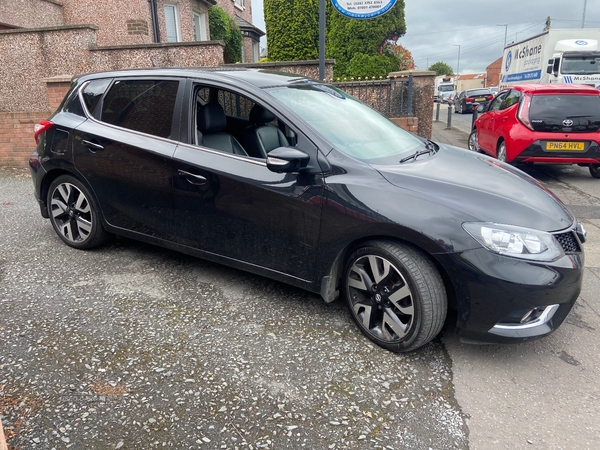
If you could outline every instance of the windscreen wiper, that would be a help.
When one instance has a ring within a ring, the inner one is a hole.
[[[436,153],[438,149],[437,145],[433,142],[429,140],[427,140],[424,144],[426,148],[426,149],[417,151],[413,154],[409,156],[403,158],[398,162],[401,164],[408,161],[412,160],[416,160],[419,156],[426,154],[432,154]]]

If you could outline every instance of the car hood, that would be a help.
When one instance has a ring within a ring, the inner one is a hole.
[[[424,155],[415,161],[393,166],[383,165],[372,165],[388,182],[398,187],[415,192],[424,199],[461,212],[465,221],[490,222],[520,226],[547,231],[555,231],[562,230],[572,225],[575,219],[569,210],[553,193],[532,177],[513,167],[486,156],[451,146],[441,145],[439,151],[432,155]]]

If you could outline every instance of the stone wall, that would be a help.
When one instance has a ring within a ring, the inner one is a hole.
[[[227,64],[223,67],[248,68],[254,68],[268,70],[272,70],[292,73],[317,79],[319,78],[319,62],[314,60],[307,61],[288,61],[270,62],[258,63],[236,64]],[[331,79],[333,75],[333,66],[336,60],[330,59],[325,61],[325,79]]]
[[[56,26],[64,25],[63,6],[60,2],[52,0],[0,0],[0,23],[8,24],[12,27],[32,28]]]
[[[0,31],[0,112],[47,111],[49,107],[45,79],[57,76],[73,76],[97,71],[166,66],[217,66],[223,63],[223,43],[219,41],[212,41],[106,47],[97,47],[95,37],[96,27],[89,25],[44,28],[38,29]]]
[[[413,112],[412,116],[418,118],[416,134],[427,139],[431,139],[432,129],[433,107],[433,101],[435,72],[429,71],[401,71],[388,74],[390,79],[407,80],[412,72],[413,80]]]

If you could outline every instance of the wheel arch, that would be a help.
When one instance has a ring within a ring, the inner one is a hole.
[[[90,192],[97,205],[98,203],[95,193],[87,181],[81,176],[74,172],[61,167],[60,168],[56,168],[49,171],[43,177],[40,188],[40,199],[42,203],[42,216],[45,218],[49,218],[47,199],[49,189],[54,180],[55,180],[61,176],[66,175],[74,177],[86,187]],[[103,216],[101,220],[104,220]]]
[[[443,265],[429,252],[423,248],[407,240],[399,238],[395,236],[383,235],[371,235],[356,239],[345,246],[338,252],[328,273],[321,278],[320,293],[325,302],[329,303],[338,298],[341,286],[341,280],[346,262],[347,258],[360,246],[367,242],[377,240],[390,242],[409,247],[425,256],[435,266],[443,281],[447,296],[448,309],[457,309],[457,304],[456,293],[450,277]]]

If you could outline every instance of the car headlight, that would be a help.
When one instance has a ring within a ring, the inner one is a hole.
[[[463,228],[485,248],[495,253],[499,254],[523,259],[539,261],[553,261],[564,255],[562,248],[553,235],[547,232],[522,227],[492,223],[479,223],[469,222],[463,224]]]

